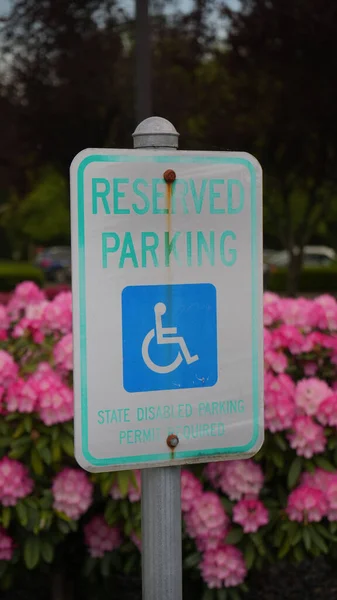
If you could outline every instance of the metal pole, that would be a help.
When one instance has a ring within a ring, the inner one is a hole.
[[[136,79],[136,118],[138,123],[152,114],[152,97],[151,74],[151,46],[150,29],[148,5],[148,0],[136,0],[136,33],[135,37],[136,43]]]
[[[180,481],[181,469],[177,467],[162,467],[142,470],[142,495],[141,499],[142,517],[142,576],[143,600],[182,600],[182,568],[181,485]],[[168,120],[157,117],[151,117],[139,124],[133,135],[135,148],[147,148],[155,150],[172,150],[178,147],[178,133]],[[167,440],[163,439],[163,449]]]

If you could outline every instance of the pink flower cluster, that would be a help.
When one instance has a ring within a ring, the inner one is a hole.
[[[118,548],[122,542],[120,530],[116,527],[110,527],[106,522],[102,514],[93,517],[89,523],[84,526],[84,534],[85,542],[88,547],[90,555],[96,558],[103,557],[106,552],[110,552]]]
[[[230,522],[229,518],[226,514],[221,502],[220,496],[213,492],[205,492],[195,500],[192,507],[185,515],[185,519],[186,529],[190,537],[196,540],[197,547],[203,551],[216,548],[225,537],[229,530]]]
[[[7,388],[17,379],[18,373],[18,367],[10,354],[4,350],[0,350],[0,384],[3,388]]]
[[[55,364],[59,367],[61,371],[72,371],[73,367],[73,344],[72,333],[68,333],[60,339],[60,341],[55,345],[54,350],[54,356]]]
[[[205,470],[206,476],[216,489],[219,489],[227,495],[232,500],[239,500],[244,497],[257,497],[262,489],[264,480],[262,468],[251,460],[234,460],[234,461],[211,463],[208,464]]]
[[[319,522],[322,518],[326,517],[331,521],[337,521],[337,473],[332,473],[319,468],[313,473],[303,473],[300,485],[289,495],[287,509],[287,513],[290,520],[302,522],[307,522],[314,521]]]
[[[71,519],[78,520],[88,509],[92,502],[93,490],[93,486],[84,472],[77,469],[65,468],[55,476],[52,486],[52,490],[54,501],[53,505],[55,510],[63,513]]]
[[[317,377],[325,364],[332,374],[331,366],[337,365],[337,303],[335,299],[327,295],[311,300],[301,298],[295,299],[283,299],[273,294],[266,293],[264,297],[265,383],[265,428],[272,432],[284,431],[291,447],[300,456],[310,458],[314,455],[324,452],[327,443],[324,426],[337,427],[337,390],[329,386],[326,381]],[[286,372],[288,368],[304,374],[296,384]],[[337,379],[337,368],[334,375]]]
[[[31,337],[36,344],[42,343],[46,335],[52,333],[69,334],[72,329],[72,297],[71,292],[62,292],[55,297],[52,301],[47,301],[44,293],[33,282],[24,282],[16,288],[11,300],[8,305],[6,311],[0,314],[0,329],[2,337],[7,334],[10,323],[14,323],[13,337],[18,338],[30,333]]]
[[[18,461],[5,456],[0,461],[0,501],[3,506],[15,506],[19,500],[25,497],[31,493],[33,489],[33,481],[29,476],[27,468]]]
[[[6,561],[10,561],[12,558],[14,550],[14,543],[13,539],[9,536],[7,534],[5,530],[1,527],[0,528],[0,560]]]
[[[208,491],[204,492],[200,482],[190,471],[182,470],[182,506],[187,534],[196,542],[197,547],[202,553],[202,560],[200,566],[202,576],[209,588],[216,588],[236,586],[243,582],[247,571],[242,553],[236,548],[226,543],[226,537],[230,530],[231,525],[230,520],[224,509],[219,495],[214,492]],[[262,526],[267,524],[269,519],[268,511],[257,497],[263,485],[263,476],[260,467],[251,461],[235,461],[211,463],[206,466],[205,473],[215,488],[226,488],[225,493],[235,499],[239,499],[233,510],[233,522],[242,526],[245,533],[255,532]]]
[[[46,425],[50,425],[67,421],[73,418],[73,390],[66,385],[57,373],[52,369],[48,363],[40,363],[35,373],[26,379],[18,378],[9,385],[7,391],[3,396],[3,402],[8,412],[14,412],[27,413],[38,412],[41,419]]]
[[[313,300],[302,298],[291,299],[289,298],[284,299],[272,293],[264,293],[264,324],[268,327],[277,325],[283,322],[286,325],[293,326],[304,332],[310,331],[314,329],[318,329],[322,331],[337,332],[337,301],[331,296],[327,295],[323,295]]]
[[[265,525],[269,522],[269,515],[267,510],[261,501],[255,498],[247,499],[242,499],[233,507],[233,522],[242,526],[244,533],[254,533],[261,527]]]
[[[242,583],[246,576],[247,570],[242,553],[234,546],[222,544],[215,549],[208,549],[204,554],[200,566],[202,577],[210,589],[226,587],[233,587]]]

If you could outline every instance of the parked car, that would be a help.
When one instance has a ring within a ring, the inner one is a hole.
[[[325,267],[337,263],[337,255],[334,249],[324,246],[305,246],[303,250],[303,267]],[[268,257],[267,261],[272,268],[283,267],[287,267],[289,263],[289,254],[287,250],[283,250],[275,253]]]
[[[53,247],[45,248],[37,253],[35,260],[35,264],[42,269],[47,280],[62,284],[65,283],[70,282],[71,278],[71,247],[55,246]]]

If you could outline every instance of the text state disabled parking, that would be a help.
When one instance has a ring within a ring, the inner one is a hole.
[[[77,461],[89,471],[103,471],[208,461],[251,456],[259,449],[263,439],[262,253],[262,175],[260,166],[252,156],[244,153],[208,152],[156,152],[136,150],[86,150],[77,155],[71,168],[72,260],[74,347],[75,447]],[[177,175],[173,183],[166,183],[162,175],[169,168]],[[174,451],[167,446],[167,437],[172,434],[178,437],[178,443]]]

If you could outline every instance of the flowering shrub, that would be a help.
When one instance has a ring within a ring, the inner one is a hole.
[[[245,593],[253,570],[260,569],[268,562],[285,558],[296,562],[325,553],[337,559],[337,301],[328,295],[314,299],[286,299],[267,293],[264,299],[265,386],[265,443],[255,459],[213,463],[182,470],[182,494],[184,567],[186,576],[203,580],[207,598],[238,600]],[[139,572],[141,546],[140,513],[141,480],[139,471],[88,475],[77,466],[73,457],[73,424],[71,294],[63,291],[50,302],[34,284],[27,282],[19,285],[7,307],[0,306],[0,578],[2,587],[7,587],[22,569],[33,569],[43,565],[44,570],[69,563],[77,556],[76,569],[82,569],[86,583],[107,576],[115,569],[126,573]]]

